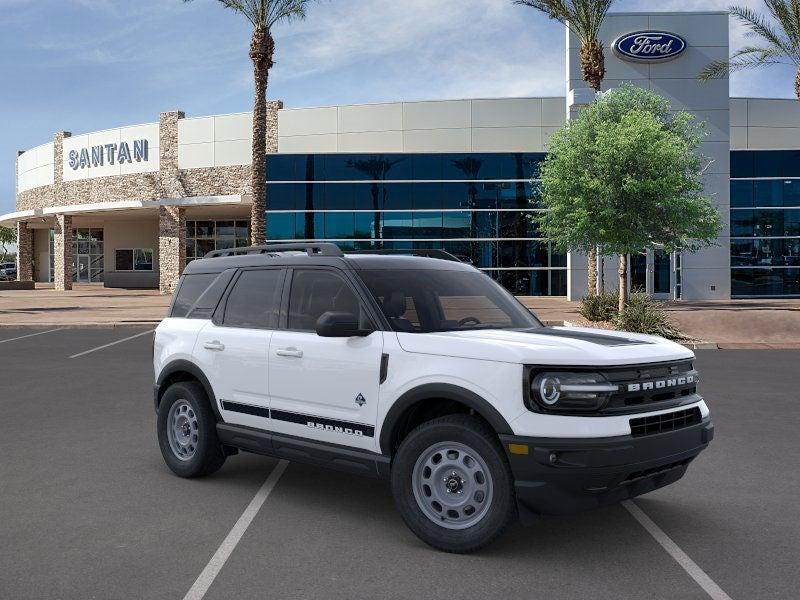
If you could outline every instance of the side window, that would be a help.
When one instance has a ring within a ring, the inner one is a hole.
[[[356,315],[364,327],[369,324],[363,312],[359,299],[342,277],[330,271],[320,270],[305,270],[299,269],[294,271],[289,300],[287,328],[291,330],[313,331],[320,316],[326,312],[343,312]]]
[[[226,301],[222,326],[250,328],[273,328],[277,327],[281,291],[284,274],[282,269],[244,270],[235,283]]]
[[[235,269],[229,269],[222,272],[200,296],[189,311],[186,318],[193,319],[210,319],[214,312],[227,287],[236,271]]]
[[[172,311],[170,317],[185,317],[192,306],[218,276],[218,273],[205,274],[203,273],[184,275],[174,301]]]

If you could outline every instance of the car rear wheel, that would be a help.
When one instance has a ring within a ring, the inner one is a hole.
[[[179,382],[170,386],[163,394],[158,411],[158,439],[162,455],[168,467],[177,475],[189,478],[208,475],[216,471],[224,464],[226,456],[216,434],[216,419],[210,407],[203,387],[198,382]]]
[[[505,456],[494,432],[481,419],[468,415],[451,415],[427,422],[419,426],[404,439],[395,456],[392,468],[392,491],[402,517],[411,530],[425,542],[438,549],[450,552],[466,553],[480,549],[496,539],[516,517],[516,507],[513,487],[513,478]]]

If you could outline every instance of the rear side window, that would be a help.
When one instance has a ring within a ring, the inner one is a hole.
[[[203,293],[219,275],[218,273],[203,274],[199,273],[195,274],[184,275],[179,289],[174,300],[170,317],[186,317],[189,310]]]
[[[282,269],[244,270],[234,284],[226,302],[223,320],[223,326],[234,327],[272,329],[277,327],[280,303],[280,299],[284,273]]]

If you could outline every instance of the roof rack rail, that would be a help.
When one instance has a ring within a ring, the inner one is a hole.
[[[341,257],[344,255],[340,248],[332,243],[279,243],[277,244],[271,244],[223,249],[211,251],[206,254],[203,258],[215,258],[254,254],[265,254],[289,251],[304,251],[310,256],[318,256]]]
[[[442,249],[378,249],[376,250],[359,250],[347,251],[347,254],[366,254],[389,255],[407,255],[421,257],[433,258],[457,262],[464,262],[456,256]]]

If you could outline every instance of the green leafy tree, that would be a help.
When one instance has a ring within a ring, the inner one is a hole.
[[[8,245],[16,243],[17,238],[15,229],[0,226],[0,250],[2,250],[2,258],[0,258],[0,262],[6,262],[8,255]]]
[[[234,10],[246,18],[253,27],[249,55],[253,63],[255,92],[253,116],[252,165],[251,175],[253,200],[251,210],[251,244],[256,245],[265,243],[266,179],[266,166],[265,161],[267,124],[266,113],[266,96],[269,72],[274,64],[275,43],[272,32],[274,26],[282,22],[305,18],[307,6],[314,0],[217,0],[226,8]]]
[[[746,46],[738,50],[726,61],[714,61],[700,73],[700,80],[723,77],[730,72],[776,64],[791,64],[796,68],[795,93],[800,100],[800,0],[764,0],[769,17],[760,14],[751,8],[736,6],[730,7],[730,13],[745,25],[747,32],[747,36],[759,40],[756,44]]]
[[[705,132],[686,112],[671,113],[668,101],[652,92],[626,85],[604,94],[592,105],[554,134],[549,143],[549,153],[541,169],[542,205],[548,210],[535,216],[545,236],[560,250],[585,252],[600,245],[608,255],[619,255],[619,311],[628,302],[627,255],[658,246],[668,252],[683,251],[694,252],[704,246],[714,244],[721,227],[719,214],[709,199],[703,196],[702,174],[707,164],[697,151]]]
[[[544,13],[550,18],[558,21],[568,27],[581,43],[580,54],[580,67],[583,80],[596,92],[600,92],[605,73],[603,43],[599,39],[599,31],[608,12],[615,0],[514,0],[515,4],[532,7]],[[588,292],[590,296],[594,295],[597,287],[597,256],[595,247],[591,247],[586,250],[588,257]]]

